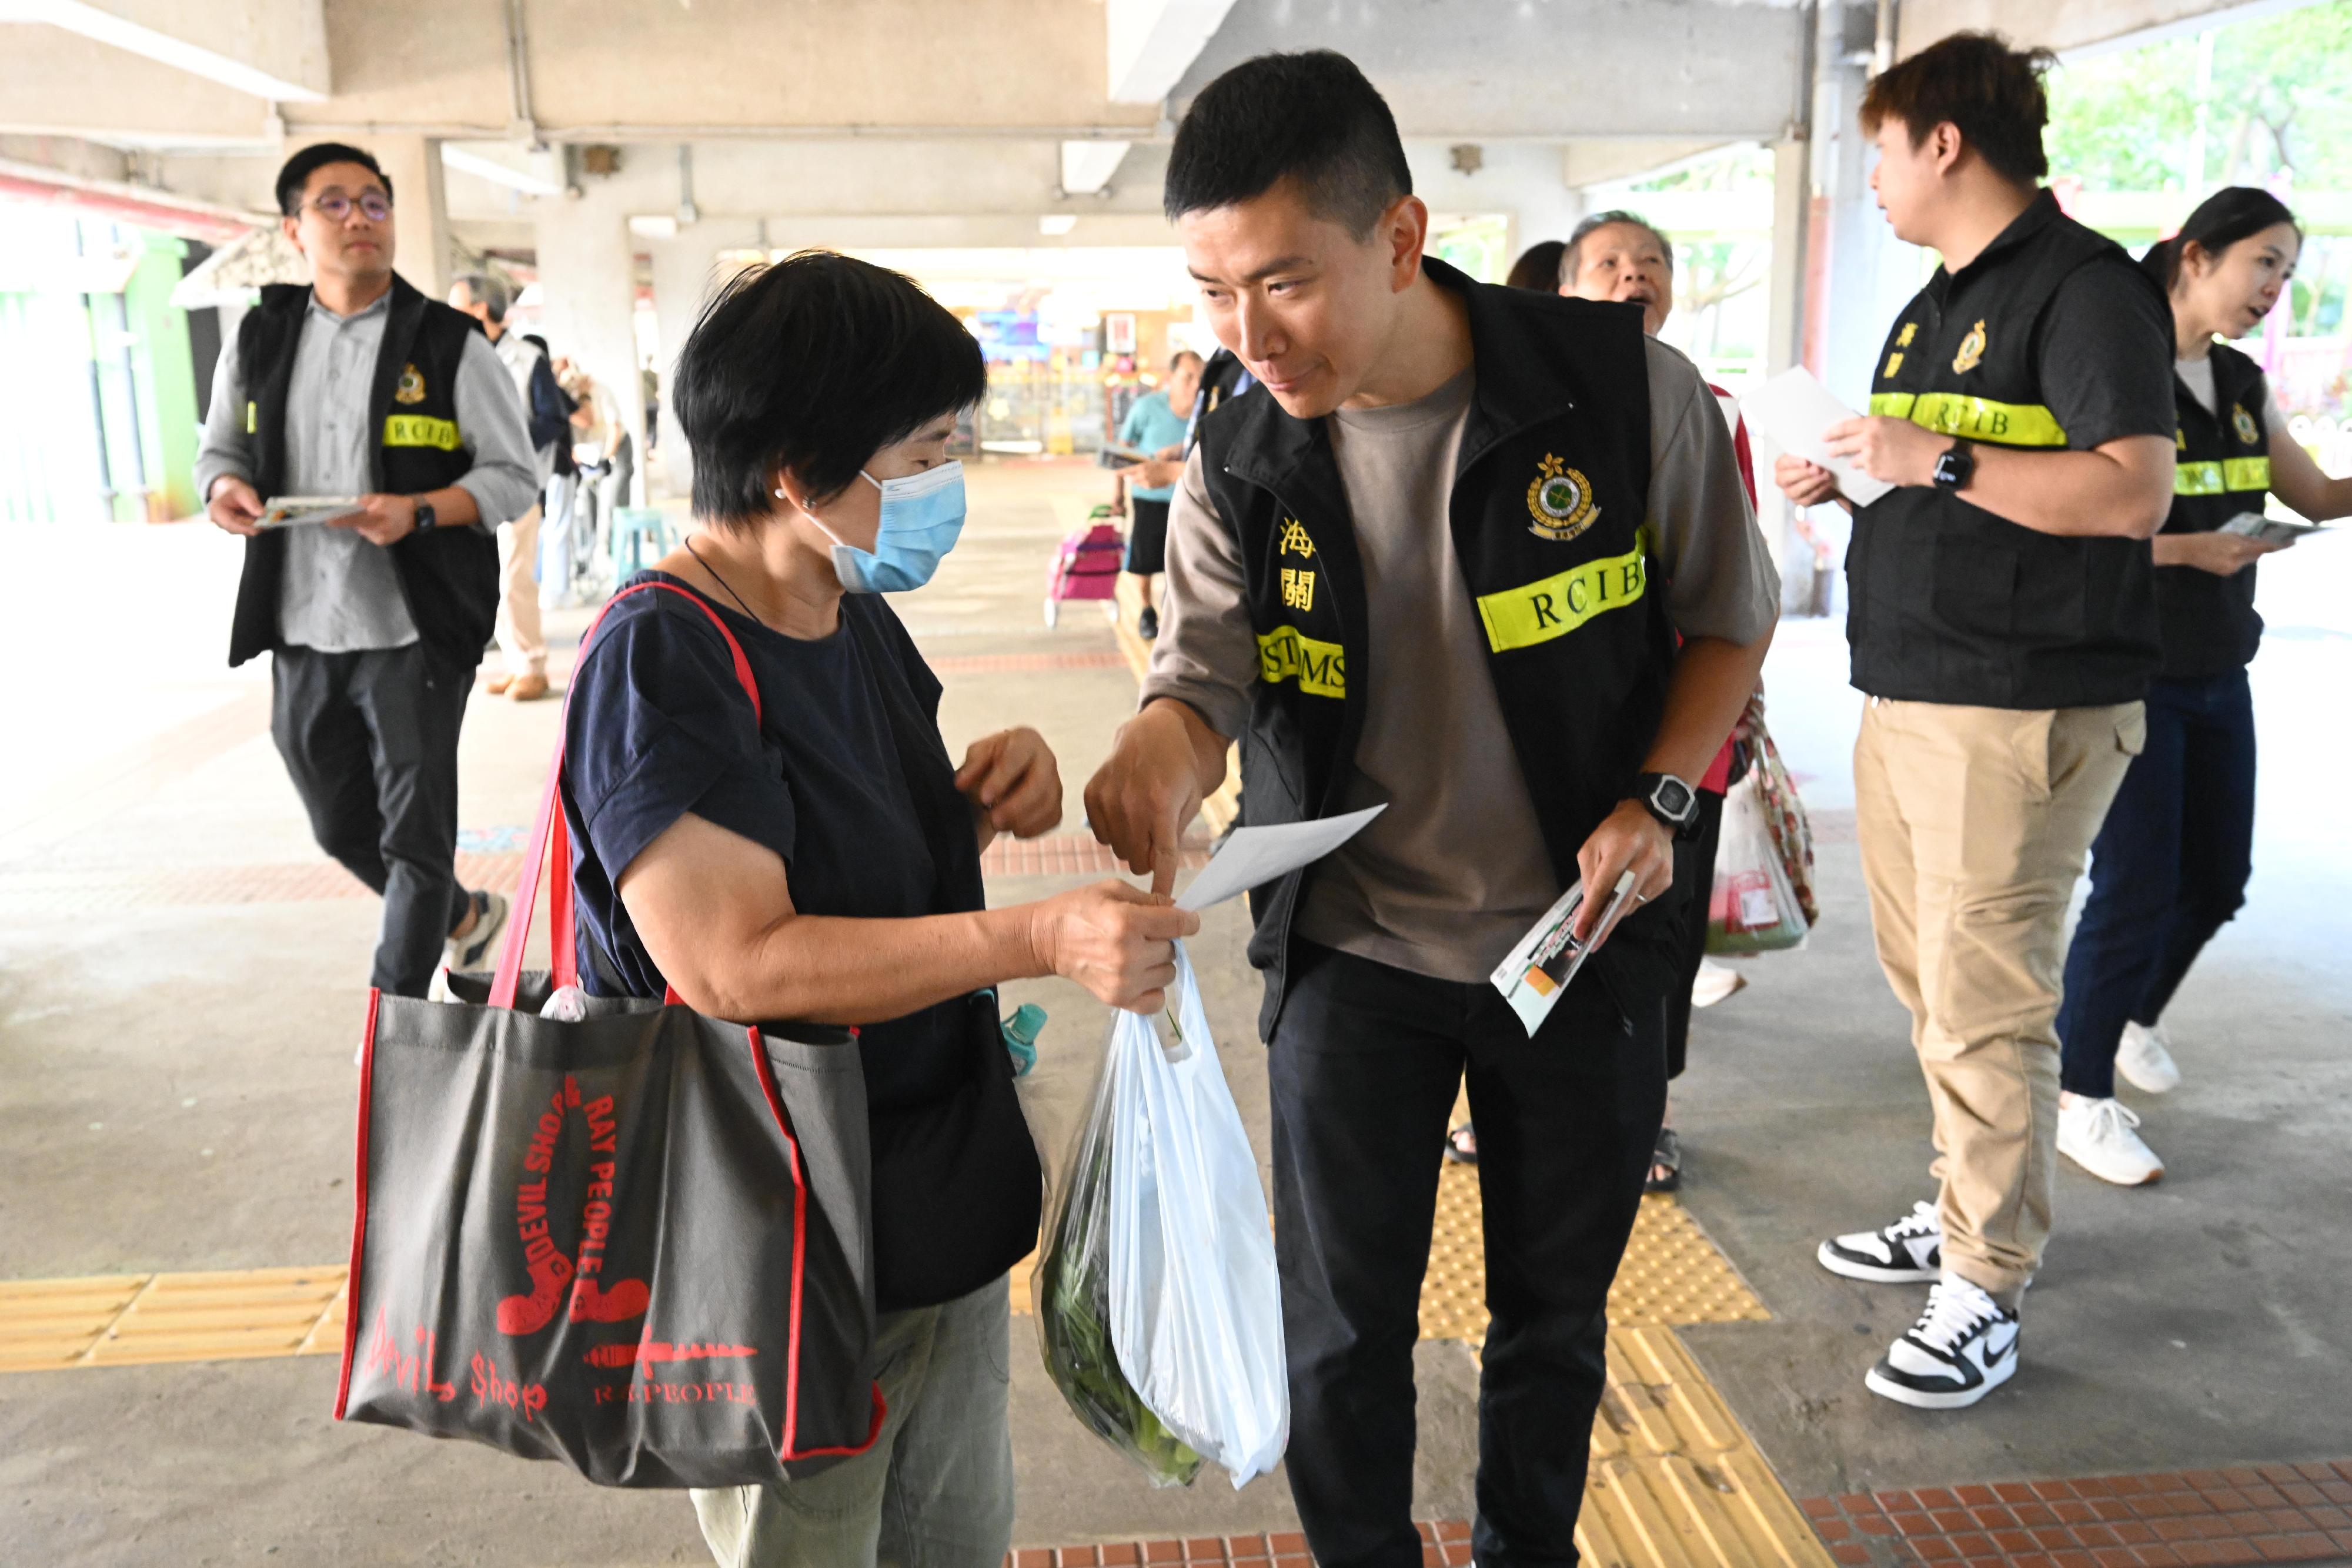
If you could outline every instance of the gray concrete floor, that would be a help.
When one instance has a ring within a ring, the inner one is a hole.
[[[2025,1365],[2014,1387],[1969,1414],[1923,1417],[1864,1396],[1860,1372],[1918,1309],[1918,1291],[1851,1287],[1811,1261],[1821,1234],[1883,1221],[1927,1192],[1925,1104],[1900,1016],[1871,963],[1843,767],[1854,713],[1834,624],[1791,622],[1769,669],[1776,731],[1822,817],[1825,922],[1807,952],[1753,961],[1747,990],[1700,1018],[1677,1103],[1690,1154],[1687,1202],[1775,1312],[1773,1322],[1688,1331],[1687,1338],[1793,1491],[2352,1455],[2352,1315],[2344,1309],[2352,1218],[2339,1127],[2351,1087],[2341,890],[2352,877],[2352,826],[2327,784],[2346,772],[2342,692],[2352,685],[2352,620],[2338,609],[2347,569],[2320,558],[2264,592],[2275,632],[2257,668],[2265,753],[2264,817],[2252,902],[2183,991],[2173,1025],[2189,1082],[2164,1102],[2137,1101],[2172,1174],[2160,1187],[2125,1193],[2063,1171],[2060,1237],[2029,1303]],[[52,677],[12,684],[11,732],[34,738],[0,770],[0,1279],[336,1260],[348,1249],[352,1052],[377,911],[366,899],[244,904],[110,900],[92,892],[129,875],[317,860],[266,732],[266,671],[221,669],[236,547],[202,528],[30,532],[11,549],[30,580],[106,580],[115,605],[100,637],[78,600],[26,602],[0,630],[0,658]],[[0,1561],[52,1563],[313,1562],[634,1564],[705,1560],[684,1499],[604,1490],[484,1450],[333,1423],[331,1357],[0,1376]],[[1048,497],[1099,492],[1091,469],[989,465],[974,474],[974,525],[936,583],[900,607],[932,657],[1111,648],[1098,612],[1075,605],[1049,634],[1038,612],[1047,551],[1065,528]],[[1013,1396],[1024,1543],[1286,1528],[1294,1519],[1280,1475],[1235,1493],[1213,1473],[1189,1491],[1154,1492],[1065,1414],[1016,1319]],[[941,721],[952,751],[1002,724],[1036,724],[1057,749],[1068,793],[1065,831],[1082,831],[1079,792],[1133,699],[1124,670],[950,675]],[[465,733],[463,823],[471,830],[528,822],[557,710],[478,697]],[[1108,1017],[1073,986],[1046,980],[1009,988],[1054,1019],[1024,1100],[1053,1165],[1082,1116]],[[1195,947],[1223,1064],[1263,1156],[1265,1085],[1238,906],[1214,911]],[[1459,1346],[1422,1347],[1422,1517],[1467,1513],[1475,1369]],[[992,902],[1038,897],[1066,882],[1000,879]]]

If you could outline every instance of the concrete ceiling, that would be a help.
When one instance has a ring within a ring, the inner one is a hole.
[[[1845,26],[1819,29],[1795,0],[0,0],[0,153],[26,162],[23,146],[123,149],[112,173],[219,204],[267,209],[268,175],[289,144],[325,137],[459,148],[446,183],[452,220],[508,235],[582,176],[565,147],[616,143],[656,212],[846,216],[893,232],[950,214],[1011,226],[1046,212],[1077,213],[1126,243],[1150,224],[1171,118],[1222,69],[1264,50],[1336,47],[1352,55],[1391,99],[1420,167],[1437,171],[1433,204],[1465,212],[1548,203],[1733,140],[1781,140],[1804,124],[1814,36],[1868,47],[1876,1],[1845,6]],[[1998,26],[2021,40],[2073,48],[2215,11],[2213,0],[1900,0],[1898,40],[1905,52],[1959,26]],[[1449,142],[1486,142],[1488,173],[1465,183],[1444,172]],[[1504,184],[1542,185],[1548,193],[1496,201]],[[673,166],[681,143],[692,148],[692,181]]]

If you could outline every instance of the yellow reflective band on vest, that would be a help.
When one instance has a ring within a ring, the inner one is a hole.
[[[1566,635],[1596,616],[1637,601],[1645,591],[1647,527],[1638,530],[1634,549],[1627,554],[1593,559],[1552,577],[1480,597],[1476,601],[1492,652],[1498,653],[1538,644]]]
[[[1957,393],[1931,392],[1924,394],[1876,393],[1870,399],[1870,413],[1902,418],[1937,433],[1999,444],[2060,447],[2066,445],[2066,433],[2046,406],[2006,403]]]
[[[2219,494],[2224,491],[2223,465],[2216,461],[2177,462],[2175,477],[2174,493],[2179,496],[2206,496]]]
[[[2179,496],[2209,496],[2231,492],[2267,492],[2270,487],[2270,463],[2267,457],[2223,459],[2177,463],[2174,493]]]
[[[1261,663],[1261,678],[1271,685],[1295,679],[1302,694],[1344,699],[1346,693],[1343,649],[1339,644],[1307,637],[1294,626],[1283,625],[1257,636]]]
[[[463,439],[456,421],[425,415],[394,413],[386,416],[382,444],[390,447],[427,447],[454,452],[461,447]]]

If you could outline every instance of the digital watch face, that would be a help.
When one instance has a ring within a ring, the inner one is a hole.
[[[1679,821],[1687,817],[1694,803],[1694,796],[1689,787],[1675,778],[1666,778],[1660,781],[1653,797],[1654,803],[1666,814]]]

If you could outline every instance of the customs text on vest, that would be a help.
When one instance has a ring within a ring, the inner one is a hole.
[[[2210,412],[2175,377],[2179,421],[2173,506],[2162,530],[2166,534],[2213,531],[2242,512],[2262,512],[2271,482],[2266,412],[2269,393],[2259,364],[2237,350],[2217,343],[2210,350],[2216,408]],[[2153,572],[2163,653],[2159,674],[2165,679],[2209,679],[2244,667],[2257,653],[2263,622],[2255,609],[2256,567],[2251,563],[2226,579],[2187,565],[2158,566]]]
[[[1853,685],[1887,698],[2022,709],[2110,705],[2139,699],[2158,660],[2149,549],[2142,540],[2062,538],[2026,528],[1940,489],[1905,485],[1856,512],[1847,562]],[[2079,268],[2112,260],[2118,287],[2154,287],[2114,243],[2065,217],[2046,191],[1985,253],[1955,276],[1939,270],[1896,319],[1878,361],[1869,410],[1984,445],[2038,452],[2066,450],[2069,435],[2045,402],[2037,370],[2043,321],[2062,284]]]
[[[1574,877],[1577,850],[1630,789],[1659,723],[1675,644],[1646,519],[1650,459],[1647,367],[1638,310],[1477,284],[1441,262],[1423,258],[1431,280],[1465,297],[1473,338],[1475,389],[1449,503],[1451,535],[1486,640],[1487,667],[1561,887]],[[1244,821],[1260,825],[1313,819],[1336,810],[1351,774],[1369,685],[1384,678],[1380,628],[1370,624],[1350,511],[1323,422],[1293,419],[1263,390],[1228,402],[1202,422],[1202,475],[1219,517],[1236,531],[1260,668],[1242,749]],[[1278,1016],[1289,926],[1302,879],[1296,874],[1253,894],[1252,962],[1271,972],[1262,1031]],[[1629,920],[1595,958],[1636,965],[1648,946],[1671,942],[1678,912],[1656,906]]]
[[[424,296],[396,275],[393,278],[384,332],[369,390],[372,486],[378,493],[413,496],[450,486],[474,465],[456,414],[455,384],[468,337],[480,329],[470,318]],[[445,527],[408,537],[390,549],[419,639],[468,667],[477,663],[494,626],[499,591],[496,541],[474,527]],[[272,285],[241,324],[236,347],[247,402],[242,413],[256,492],[265,500],[284,494],[286,402],[311,291],[307,286]],[[232,665],[278,645],[279,597],[287,540],[275,530],[248,538],[232,632]]]

